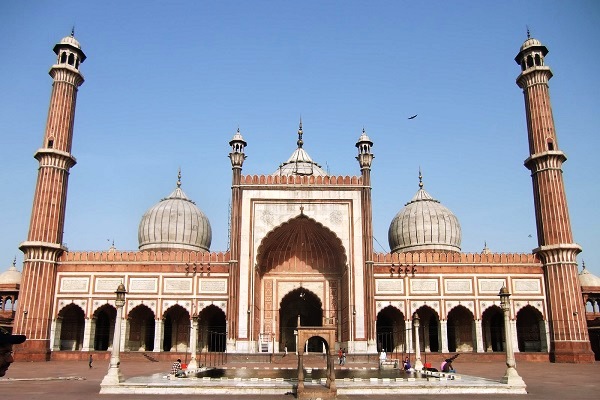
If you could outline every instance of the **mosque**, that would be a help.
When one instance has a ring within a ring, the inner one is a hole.
[[[427,191],[420,175],[416,193],[389,223],[389,254],[373,250],[371,179],[374,143],[363,129],[355,143],[359,172],[353,176],[332,176],[310,157],[304,148],[302,122],[297,132],[297,141],[288,160],[262,175],[243,175],[247,144],[238,128],[229,142],[232,172],[231,195],[230,246],[226,252],[211,251],[212,232],[209,219],[184,192],[180,173],[172,192],[144,213],[138,228],[139,251],[74,251],[63,246],[63,233],[69,172],[76,163],[72,150],[77,91],[84,82],[80,67],[87,57],[72,33],[55,45],[56,63],[49,69],[53,82],[43,146],[34,154],[39,166],[28,236],[19,248],[25,253],[21,275],[14,266],[0,276],[1,322],[29,339],[18,349],[19,357],[32,361],[84,357],[89,353],[112,350],[115,325],[120,324],[120,351],[172,358],[174,354],[228,353],[253,354],[293,351],[302,345],[310,352],[323,352],[323,339],[315,336],[305,343],[296,343],[298,325],[333,328],[335,343],[327,344],[356,355],[415,351],[414,320],[420,321],[419,347],[426,353],[469,353],[480,355],[503,352],[509,340],[519,357],[560,362],[586,363],[594,360],[588,327],[589,315],[599,318],[600,280],[585,270],[579,275],[575,257],[582,249],[573,241],[561,167],[566,158],[557,141],[549,95],[550,68],[544,63],[548,48],[528,34],[515,59],[520,68],[517,83],[524,95],[530,153],[524,164],[531,171],[539,246],[530,253],[509,254],[484,251],[475,254],[461,253],[461,227],[455,215]],[[513,335],[505,338],[503,313],[498,294],[503,286],[511,293],[509,314]],[[115,292],[122,283],[127,292],[122,314],[116,313]]]

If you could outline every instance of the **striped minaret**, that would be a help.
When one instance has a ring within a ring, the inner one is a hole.
[[[369,352],[378,352],[376,340],[376,330],[375,285],[375,281],[373,269],[373,238],[372,215],[371,181],[370,176],[372,162],[374,158],[372,151],[373,143],[367,135],[363,127],[363,131],[356,144],[358,150],[358,154],[356,158],[359,163],[361,169],[362,183],[361,196],[363,229],[362,234],[363,242],[364,270],[365,299],[367,343]]]
[[[544,266],[550,331],[550,359],[556,362],[593,362],[594,358],[589,340],[581,291],[579,284],[576,256],[582,250],[573,240],[563,179],[562,164],[567,158],[558,145],[551,107],[548,82],[552,75],[551,69],[545,65],[544,58],[549,51],[538,40],[531,38],[528,31],[528,37],[514,60],[521,66],[521,72],[516,81],[518,86],[523,89],[526,113],[530,155],[525,162],[525,166],[531,171],[538,240],[538,248],[533,250],[540,258]]]
[[[76,100],[78,87],[85,81],[78,68],[86,57],[72,31],[70,36],[63,38],[53,49],[57,56],[57,63],[51,67],[49,72],[53,82],[46,127],[42,145],[34,156],[39,162],[38,174],[27,241],[23,242],[20,247],[24,254],[24,261],[19,302],[15,323],[15,331],[20,334],[26,334],[27,340],[19,351],[23,357],[32,360],[48,360],[51,348],[50,338],[57,260],[61,253],[66,250],[63,244],[63,235],[69,171],[76,161],[71,152]]]

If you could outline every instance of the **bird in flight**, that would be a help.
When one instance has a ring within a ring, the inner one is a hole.
[[[417,117],[418,114],[416,114],[412,116],[407,119],[411,120]]]

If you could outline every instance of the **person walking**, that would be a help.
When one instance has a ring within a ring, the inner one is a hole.
[[[90,370],[92,368],[93,358],[92,354],[90,354],[89,357],[89,362],[88,362]]]

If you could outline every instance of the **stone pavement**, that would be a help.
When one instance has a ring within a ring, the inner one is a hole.
[[[101,399],[105,400],[122,399],[172,400],[187,397],[179,394],[155,395],[99,395],[100,383],[107,370],[108,363],[104,361],[95,362],[93,368],[89,369],[86,361],[52,361],[35,363],[17,362],[11,366],[6,376],[0,379],[0,398],[14,400],[26,399],[61,400],[83,399],[88,400]],[[520,362],[516,368],[526,382],[528,395],[495,395],[461,394],[460,399],[481,399],[484,395],[486,400],[505,399],[541,400],[552,399],[574,399],[583,400],[600,398],[600,363],[582,365]],[[497,380],[504,374],[505,364],[496,362],[463,364],[459,361],[455,366],[463,377],[468,375]],[[133,361],[123,363],[121,368],[126,379],[154,374],[169,373],[170,362]],[[365,395],[339,396],[340,399],[387,399],[403,395]],[[235,398],[250,399],[259,398],[264,400],[291,399],[291,395],[234,396]],[[406,396],[413,400],[432,400],[447,396],[441,395],[429,395],[411,394]],[[239,364],[229,363],[228,367],[266,368],[270,364]],[[232,400],[233,396],[219,395],[209,395],[203,396],[193,395],[201,399],[225,399]],[[376,365],[351,363],[346,368],[370,368]],[[289,365],[294,365],[295,357],[290,356]],[[448,400],[457,396],[448,396]],[[312,367],[324,367],[318,365]]]

